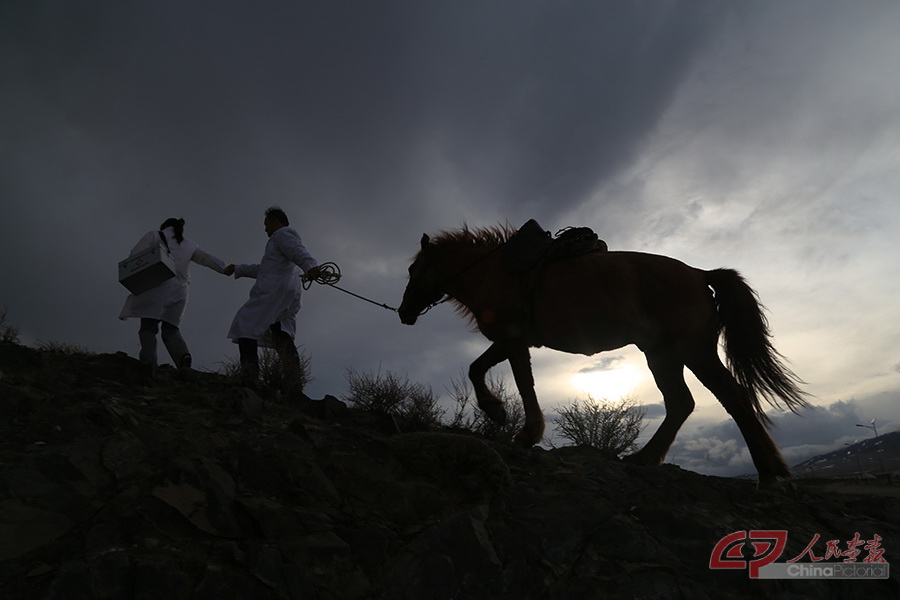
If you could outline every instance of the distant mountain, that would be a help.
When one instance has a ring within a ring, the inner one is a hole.
[[[900,430],[870,438],[823,455],[816,456],[796,465],[792,469],[795,477],[866,477],[884,473],[892,473],[900,469]]]

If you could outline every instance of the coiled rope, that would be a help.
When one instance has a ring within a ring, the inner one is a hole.
[[[305,274],[301,276],[303,289],[308,290],[314,282],[324,285],[327,285],[345,293],[380,307],[396,312],[398,309],[383,303],[380,303],[335,285],[341,278],[341,272],[339,266],[335,263],[331,262],[327,262],[320,265],[318,273],[315,277],[311,277]]]

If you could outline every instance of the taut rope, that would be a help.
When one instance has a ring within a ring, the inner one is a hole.
[[[341,279],[341,272],[339,266],[332,262],[326,262],[319,266],[319,274],[313,278],[306,275],[302,275],[302,284],[304,289],[309,289],[313,281],[323,285],[327,285],[345,293],[380,307],[396,312],[398,309],[385,304],[370,299],[340,287],[335,284]]]

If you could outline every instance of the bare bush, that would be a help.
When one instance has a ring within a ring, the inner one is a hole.
[[[298,364],[285,364],[281,357],[274,349],[264,348],[260,353],[260,377],[264,385],[277,389],[294,388],[296,385],[299,392],[303,391],[309,382],[313,380],[310,367],[311,359],[304,351],[299,351],[299,359]]]
[[[560,408],[555,430],[558,435],[576,445],[586,445],[618,455],[636,449],[636,441],[644,427],[643,420],[647,409],[628,396],[615,403],[604,400],[597,402],[589,394],[585,400],[576,400],[569,406]]]
[[[313,379],[311,372],[311,358],[304,350],[299,350],[299,372],[293,364],[286,370],[280,357],[274,349],[268,348],[261,348],[259,358],[259,374],[261,383],[265,386],[274,389],[282,389],[288,377],[299,386],[300,393]],[[228,358],[220,363],[222,375],[239,380],[242,374],[239,359],[235,358]]]
[[[430,388],[422,384],[409,381],[408,377],[402,377],[389,371],[383,371],[359,373],[349,368],[346,374],[349,391],[343,398],[353,406],[360,409],[392,415],[407,419],[421,426],[429,426],[439,424],[445,412],[438,406],[437,399]]]
[[[5,307],[0,313],[0,342],[5,342],[19,344],[20,328],[12,325],[7,319],[7,313]]]
[[[51,352],[70,356],[75,355],[87,355],[94,354],[86,348],[80,345],[54,341],[47,341],[39,340],[38,345],[38,349],[45,352]]]

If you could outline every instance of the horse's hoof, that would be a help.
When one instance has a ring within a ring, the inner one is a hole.
[[[765,477],[761,476],[757,484],[757,489],[763,491],[785,492],[788,482],[773,476],[774,477]]]
[[[533,441],[529,438],[520,433],[514,437],[514,443],[517,447],[525,449],[529,449],[533,447],[537,442]]]
[[[488,418],[499,425],[505,424],[507,420],[507,413],[502,403],[490,403],[492,404],[487,404],[481,407]]]
[[[638,452],[637,453],[621,457],[622,462],[625,462],[631,464],[643,466],[658,466],[662,463]]]

